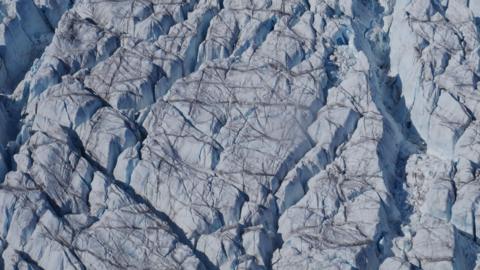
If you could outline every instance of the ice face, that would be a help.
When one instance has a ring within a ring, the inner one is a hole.
[[[14,0],[8,0],[0,2],[0,93],[11,93],[14,88],[23,78],[25,74],[30,68],[36,58],[40,57],[43,51],[51,41],[60,16],[70,7],[70,1],[60,1],[54,0],[50,1]]]
[[[479,32],[480,6],[477,1],[452,1],[252,0],[113,1],[7,0],[0,4],[0,117],[0,269],[475,269],[480,267],[478,236],[480,217],[480,140],[478,79],[480,75]]]

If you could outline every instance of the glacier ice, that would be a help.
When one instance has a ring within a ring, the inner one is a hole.
[[[477,119],[480,115],[480,2],[473,0],[250,0],[0,0],[0,269],[412,269],[480,269],[480,125]]]

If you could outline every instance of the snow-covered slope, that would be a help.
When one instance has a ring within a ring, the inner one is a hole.
[[[0,0],[0,149],[0,269],[468,269],[480,269],[480,239],[480,125],[477,120],[480,115],[480,2],[476,0],[74,0]]]

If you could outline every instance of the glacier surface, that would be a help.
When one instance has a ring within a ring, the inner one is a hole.
[[[480,0],[0,0],[0,269],[382,269],[480,269],[480,101]]]

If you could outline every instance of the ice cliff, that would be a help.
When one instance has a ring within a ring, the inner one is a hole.
[[[480,269],[480,107],[480,0],[0,0],[0,269],[379,269]]]

